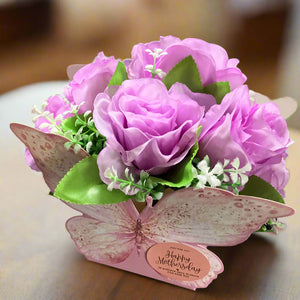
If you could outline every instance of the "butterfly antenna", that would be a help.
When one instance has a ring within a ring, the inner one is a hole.
[[[148,207],[152,208],[153,202],[153,198],[151,196],[147,196],[146,198],[146,202]]]

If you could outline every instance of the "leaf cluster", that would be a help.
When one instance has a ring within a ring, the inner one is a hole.
[[[64,136],[71,141],[65,144],[66,148],[68,149],[73,146],[75,151],[79,151],[82,148],[86,150],[91,155],[95,154],[99,154],[101,150],[105,147],[106,138],[100,134],[96,128],[90,111],[86,112],[86,113],[79,115],[75,112],[75,115],[65,120],[59,125],[62,130]]]

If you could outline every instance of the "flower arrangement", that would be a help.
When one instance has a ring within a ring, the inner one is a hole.
[[[12,124],[11,128],[26,146],[25,158],[31,168],[41,172],[53,195],[84,214],[67,220],[67,228],[78,250],[89,259],[193,289],[207,286],[223,269],[222,263],[213,253],[206,249],[207,245],[234,245],[247,239],[253,231],[277,232],[284,225],[276,218],[293,214],[293,210],[284,204],[284,189],[289,177],[285,164],[287,149],[291,143],[285,120],[287,116],[277,104],[260,94],[249,90],[246,84],[246,77],[237,66],[238,59],[229,59],[223,47],[193,38],[181,40],[171,35],[154,42],[134,45],[130,59],[121,60],[99,53],[92,63],[85,65],[74,65],[67,68],[70,81],[61,95],[50,96],[41,109],[33,107],[35,129],[19,124]],[[140,214],[134,206],[133,202],[145,202],[145,209]],[[191,255],[188,259],[179,251],[185,251]],[[141,260],[138,267],[134,261]]]

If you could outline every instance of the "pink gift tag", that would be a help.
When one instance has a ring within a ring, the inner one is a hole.
[[[209,273],[210,269],[210,264],[206,256],[201,253],[195,249],[189,246],[183,244],[175,243],[160,243],[153,246],[148,250],[147,255],[147,260],[150,265],[154,269],[163,276],[173,279],[181,281],[192,281],[199,280],[203,278]]]

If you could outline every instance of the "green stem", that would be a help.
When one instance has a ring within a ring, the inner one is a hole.
[[[238,171],[239,170],[231,169],[223,169],[224,172],[226,172],[230,173],[234,171]]]
[[[124,180],[119,178],[112,177],[111,180],[115,180],[122,183],[126,183],[137,188],[145,190],[145,191],[150,193],[151,191],[152,190],[141,185],[135,183],[131,181]]]
[[[56,120],[53,120],[50,118],[46,116],[45,118],[60,132],[63,136],[63,132],[62,129],[58,126],[57,125],[55,121]]]
[[[223,186],[223,188],[226,187],[231,187],[234,191],[236,195],[239,195],[239,192],[237,188],[238,187],[242,186],[239,184],[235,184],[225,183],[223,182],[220,187],[222,188]]]
[[[77,112],[73,112],[78,121],[83,125],[87,126],[89,129],[90,130],[96,133],[98,133],[98,130],[97,129],[90,126],[86,121],[81,119],[78,115]]]
[[[73,139],[74,140],[70,139],[69,140],[74,144],[78,144],[82,146],[86,146],[85,145],[84,143]]]
[[[153,65],[152,78],[155,78],[156,72],[155,70],[156,66],[156,57],[154,57],[153,60]]]

